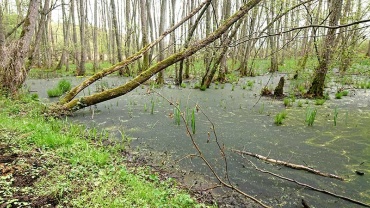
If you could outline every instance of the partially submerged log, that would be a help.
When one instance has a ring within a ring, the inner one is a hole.
[[[299,170],[304,170],[311,173],[322,176],[336,179],[344,181],[343,180],[345,179],[343,177],[332,174],[327,173],[314,169],[313,168],[297,164],[295,164],[283,161],[270,158],[260,155],[245,151],[244,151],[232,149],[230,150],[241,155],[246,155],[251,156],[270,163],[281,165],[291,168]]]

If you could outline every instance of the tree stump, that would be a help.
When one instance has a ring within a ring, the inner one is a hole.
[[[277,86],[274,91],[274,96],[279,97],[283,96],[283,89],[285,80],[284,77],[281,77]]]

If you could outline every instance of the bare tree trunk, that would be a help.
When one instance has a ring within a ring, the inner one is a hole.
[[[93,61],[93,72],[95,73],[98,69],[99,68],[98,63],[98,44],[97,40],[98,34],[98,4],[97,0],[94,0],[94,22],[93,39],[93,48],[94,52]]]
[[[113,16],[112,22],[113,20],[113,26],[114,34],[116,42],[117,48],[117,54],[118,62],[121,62],[122,60],[121,40],[120,35],[118,29],[117,17],[116,12],[115,0],[110,0],[112,12],[112,18]],[[119,71],[119,75],[123,76],[123,71],[121,68]]]
[[[165,17],[169,16],[168,15],[167,12],[167,0],[163,0],[161,1],[160,18],[159,31],[159,35],[163,33],[165,29]],[[159,43],[158,52],[158,62],[162,61],[164,58],[164,42],[163,40]],[[159,72],[156,81],[157,84],[164,84],[164,70],[163,70]]]
[[[276,41],[276,36],[273,36],[275,27],[275,24],[273,24],[269,27],[268,28],[268,33],[270,34],[269,38],[270,54],[271,57],[270,62],[270,72],[274,72],[278,71],[278,62],[277,58]],[[267,21],[267,24],[269,24],[274,16],[275,14],[275,3],[274,1],[270,1],[270,6],[268,11],[267,7],[268,8],[266,4]],[[271,13],[271,18],[270,16]]]
[[[80,26],[79,24],[80,32],[80,45],[81,45],[80,49],[80,53],[81,57],[80,58],[80,62],[76,72],[77,76],[81,76],[85,75],[85,71],[86,51],[85,28],[85,17],[84,0],[80,0],[79,3],[79,12],[80,12],[79,16]]]
[[[24,22],[22,31],[18,40],[13,44],[9,45],[7,50],[7,54],[3,54],[1,63],[0,68],[0,88],[11,94],[16,94],[18,90],[24,82],[30,69],[30,64],[25,62],[28,54],[35,29],[35,25],[37,18],[40,0],[30,0],[28,11],[27,15]]]
[[[136,77],[125,84],[121,86],[88,96],[81,98],[77,99],[73,99],[74,96],[67,95],[69,99],[61,101],[61,104],[63,109],[72,111],[76,111],[82,108],[89,106],[124,95],[137,87],[142,83],[146,81],[155,74],[164,69],[179,61],[192,55],[216,40],[222,36],[233,24],[239,20],[255,6],[262,0],[251,0],[238,9],[234,14],[221,25],[214,32],[210,34],[205,38],[195,43],[190,47],[179,52],[171,55],[167,58],[160,62],[153,65],[145,71],[140,74]],[[121,67],[123,63],[114,66],[111,70]],[[95,77],[92,77],[84,82],[92,83],[90,79],[95,79]],[[69,93],[73,93],[74,89]]]
[[[125,58],[129,57],[130,52],[132,31],[133,31],[132,26],[134,23],[133,24],[130,20],[130,0],[126,0],[125,9],[125,13],[126,29],[125,34],[126,32],[125,50]],[[131,74],[130,70],[128,66],[125,66],[124,69],[124,74],[131,75]]]
[[[1,5],[0,6],[0,57],[3,57],[3,52],[5,44],[5,29],[3,23],[3,9]],[[0,67],[2,67],[1,64]]]
[[[207,3],[195,21],[193,25],[191,25],[191,27],[187,36],[187,39],[185,40],[184,47],[185,49],[189,47],[190,42],[199,23],[205,12],[208,8],[211,3],[211,1],[208,1]],[[184,63],[184,60],[181,60],[179,64],[179,70],[178,85],[181,85],[183,77],[182,76],[183,67]],[[185,77],[186,79],[186,74]]]
[[[78,47],[77,30],[76,26],[75,9],[75,2],[78,0],[71,0],[70,3],[71,1],[70,7],[70,11],[72,14],[73,33],[72,38],[73,36],[73,45],[74,57],[73,64],[74,62],[77,68],[79,66],[79,62],[80,56],[78,51],[79,51]]]
[[[69,57],[67,53],[68,52],[69,40],[69,33],[71,18],[71,11],[70,11],[67,19],[66,15],[67,16],[65,9],[65,2],[66,1],[62,0],[62,6],[63,24],[63,39],[64,45],[62,48],[62,54],[56,69],[57,70],[61,69],[63,65],[66,65],[66,71],[69,71],[69,63],[68,57]]]
[[[326,37],[324,41],[323,50],[319,58],[319,66],[316,68],[313,81],[312,80],[311,86],[307,94],[317,97],[322,97],[323,95],[325,80],[328,69],[332,56],[334,50],[333,46],[335,45],[336,29],[328,29]],[[328,4],[330,4],[329,8],[330,12],[329,22],[329,26],[333,26],[337,25],[341,15],[341,11],[342,5],[343,0],[333,0]]]
[[[147,23],[148,19],[147,14],[146,1],[148,0],[140,0],[141,18],[142,42],[142,47],[145,47],[148,43],[148,28]],[[142,68],[138,71],[141,72],[147,70],[149,66],[149,52],[147,52],[143,54],[143,61]]]

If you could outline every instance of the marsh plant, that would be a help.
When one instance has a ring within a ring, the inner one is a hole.
[[[335,98],[338,99],[342,99],[343,93],[344,92],[338,92],[335,94]]]
[[[334,122],[334,126],[338,125],[337,124],[338,112],[337,107],[335,107],[334,112],[334,116],[333,120]]]
[[[291,107],[293,102],[291,98],[284,98],[283,101],[285,107]]]
[[[349,92],[350,91],[345,90],[343,91],[342,92],[343,97],[344,96],[348,96]]]
[[[154,109],[155,103],[152,99],[151,102],[151,113],[153,116],[154,113]]]
[[[302,107],[303,105],[303,104],[302,100],[298,100],[297,105],[298,107]]]
[[[181,117],[180,104],[179,104],[175,107],[174,108],[173,113],[174,117],[174,121],[176,125],[180,125]]]
[[[265,104],[264,103],[260,106],[259,110],[259,114],[262,114],[264,111]]]
[[[59,81],[56,87],[52,88],[54,89],[47,90],[47,93],[49,97],[58,97],[62,95],[66,92],[70,90],[71,88],[71,82],[65,79],[63,79]]]
[[[326,99],[316,99],[315,101],[315,105],[323,105],[326,101]]]
[[[306,120],[305,120],[308,126],[313,126],[313,122],[314,123],[317,111],[317,109],[315,108],[307,108],[306,115]]]
[[[283,112],[279,112],[275,117],[275,121],[273,122],[277,125],[281,125],[283,124],[283,120],[286,118],[287,112],[285,111],[281,111]]]
[[[195,107],[192,111],[191,118],[191,126],[192,132],[194,135],[196,130],[195,119]]]

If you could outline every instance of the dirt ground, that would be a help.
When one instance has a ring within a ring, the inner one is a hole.
[[[11,207],[31,206],[32,207],[56,207],[58,200],[55,196],[40,196],[34,193],[33,187],[38,178],[47,174],[47,171],[43,164],[42,158],[39,153],[35,152],[23,154],[14,152],[13,147],[3,143],[0,143],[0,176],[1,178],[0,183],[0,208]]]

